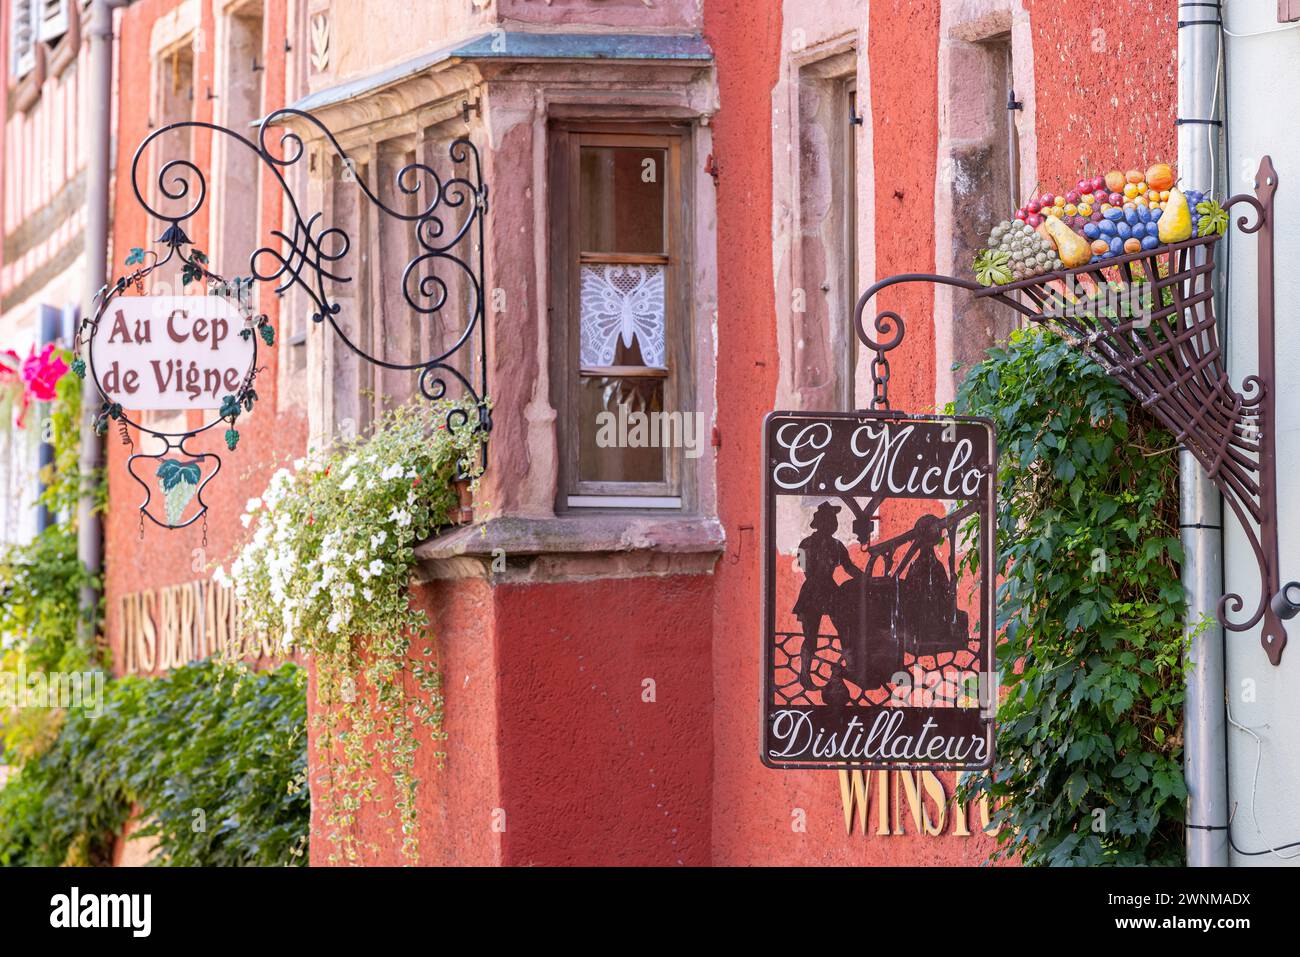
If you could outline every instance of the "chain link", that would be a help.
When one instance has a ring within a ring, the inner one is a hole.
[[[883,352],[877,352],[871,364],[871,371],[873,386],[873,397],[871,405],[872,409],[888,410],[890,408],[888,394],[888,384],[890,377],[890,370],[889,363]]]

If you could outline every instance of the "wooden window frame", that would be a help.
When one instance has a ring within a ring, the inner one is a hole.
[[[40,41],[41,24],[40,19],[40,6],[37,0],[8,0],[9,7],[8,36],[9,45],[10,75],[15,80],[22,80],[35,69]],[[29,35],[26,47],[20,47],[18,41],[18,20],[20,8],[26,10]]]
[[[70,23],[70,0],[36,0],[34,10],[38,20],[36,27],[40,42],[50,43],[59,39],[68,31]]]
[[[641,375],[664,378],[663,410],[696,414],[693,389],[691,278],[690,232],[692,225],[690,190],[684,178],[691,165],[691,128],[686,124],[552,123],[550,142],[550,232],[551,328],[557,374],[552,379],[552,398],[558,413],[560,454],[558,511],[689,509],[694,504],[696,479],[681,446],[664,448],[665,482],[600,482],[579,479],[579,418],[581,377]],[[664,254],[597,254],[580,249],[580,151],[583,146],[634,147],[665,150],[667,156],[665,214],[666,250]],[[665,272],[665,329],[667,373],[640,367],[581,368],[577,348],[580,337],[580,266],[604,262],[663,265]]]

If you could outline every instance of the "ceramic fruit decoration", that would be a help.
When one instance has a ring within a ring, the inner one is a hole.
[[[1158,238],[1163,243],[1176,243],[1189,239],[1193,234],[1193,226],[1191,212],[1185,195],[1175,187],[1171,192],[1171,197],[1158,223]]]
[[[1073,187],[1060,193],[1040,191],[1016,211],[1014,220],[1000,223],[989,237],[988,248],[976,261],[977,278],[984,285],[999,285],[1061,269],[1107,264],[1109,260],[1155,250],[1165,244],[1225,231],[1228,215],[1208,194],[1197,190],[1179,191],[1176,172],[1170,164],[1158,162],[1144,168],[1112,169],[1105,173],[1080,178]]]
[[[1088,242],[1055,216],[1049,216],[1046,221],[1046,228],[1055,244],[1059,259],[1066,268],[1074,268],[1087,264],[1090,260],[1092,253]]]
[[[1003,221],[994,227],[988,238],[988,248],[975,260],[976,280],[984,285],[1000,285],[1064,268],[1064,263],[1058,256],[1051,241],[1026,222]]]
[[[1158,191],[1172,190],[1175,184],[1174,172],[1169,164],[1159,163],[1148,167],[1145,174],[1145,181],[1149,188]]]

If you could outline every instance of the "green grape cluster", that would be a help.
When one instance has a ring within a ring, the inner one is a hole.
[[[1004,220],[994,227],[989,235],[988,246],[991,250],[1006,252],[1009,257],[1009,266],[1013,281],[1027,278],[1044,273],[1062,269],[1063,265],[1052,242],[1027,223]]]

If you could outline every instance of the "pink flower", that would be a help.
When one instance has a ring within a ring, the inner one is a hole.
[[[33,346],[22,366],[22,376],[30,396],[40,401],[52,401],[56,396],[55,385],[70,368],[61,355],[55,355],[55,346],[51,343],[46,346],[38,356]]]
[[[0,355],[0,386],[5,386],[18,381],[19,377],[19,372],[22,362],[17,353],[12,350],[4,350]]]

